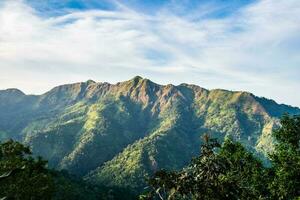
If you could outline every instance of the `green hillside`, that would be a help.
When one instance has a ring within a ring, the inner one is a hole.
[[[207,90],[198,86],[185,84],[177,85],[159,85],[141,77],[136,77],[131,80],[115,84],[99,83],[92,81],[59,86],[42,95],[37,96],[27,95],[16,89],[11,89],[0,91],[0,140],[12,138],[29,144],[35,154],[40,155],[49,160],[50,166],[59,169],[65,169],[72,173],[85,178],[88,182],[139,189],[144,186],[144,178],[161,168],[172,169],[179,169],[188,164],[192,157],[199,154],[200,136],[207,133],[222,140],[226,137],[231,137],[243,143],[248,149],[264,153],[272,150],[271,130],[279,124],[278,119],[283,113],[300,114],[300,109],[285,105],[280,105],[273,101],[255,96],[246,92],[237,92],[222,90]]]

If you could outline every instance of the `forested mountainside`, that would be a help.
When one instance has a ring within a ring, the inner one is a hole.
[[[299,108],[278,104],[274,101],[259,97],[247,92],[236,92],[218,89],[214,90],[208,90],[195,85],[182,84],[177,86],[171,85],[160,85],[140,77],[134,77],[133,79],[115,84],[99,83],[90,80],[85,82],[59,86],[42,95],[27,95],[16,89],[0,90],[0,140],[11,138],[18,140],[30,145],[34,153],[42,156],[49,161],[50,166],[59,169],[64,169],[85,179],[90,182],[95,183],[139,189],[144,185],[144,178],[161,168],[170,169],[179,169],[186,165],[200,151],[201,136],[207,133],[222,140],[226,137],[231,137],[243,143],[248,149],[265,153],[272,150],[271,130],[278,125],[278,119],[283,113],[300,114]]]

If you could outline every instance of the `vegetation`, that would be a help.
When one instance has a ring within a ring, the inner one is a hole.
[[[10,140],[0,145],[0,198],[5,199],[50,199],[54,191],[54,182],[52,177],[50,173],[46,168],[46,162],[39,157],[36,159],[30,156],[31,153],[29,148],[24,146],[20,143]]]
[[[47,199],[66,200],[82,199],[93,200],[107,200],[112,199],[117,200],[130,199],[134,199],[135,195],[130,191],[123,189],[89,184],[80,179],[73,176],[64,171],[58,172],[60,171],[51,170],[46,167],[47,162],[40,157],[36,158],[32,158],[30,149],[18,142],[11,140],[0,144],[0,199],[33,200]]]
[[[209,138],[206,134],[204,138],[204,143],[201,148],[201,152],[200,156],[192,160],[191,164],[185,168],[179,171],[169,171],[163,170],[156,172],[154,176],[148,181],[150,189],[147,194],[141,196],[141,199],[175,199],[191,199],[204,200],[213,199],[217,200],[222,199],[284,199],[291,200],[300,198],[300,116],[290,117],[286,115],[281,119],[281,127],[273,132],[273,136],[276,140],[275,151],[270,155],[271,163],[270,167],[264,166],[261,161],[248,151],[239,142],[234,142],[230,139],[225,140],[222,146],[214,139]]]
[[[295,199],[295,197],[300,198],[300,116],[294,117],[284,116],[281,121],[282,127],[274,131],[273,134],[277,142],[275,146],[275,151],[270,156],[273,167],[271,170],[271,176],[274,177],[270,183],[269,186],[273,199]]]
[[[15,89],[4,90],[0,91],[0,139],[4,141],[10,138],[30,146],[34,155],[39,155],[48,160],[49,167],[59,170],[65,170],[92,184],[102,185],[126,189],[141,190],[147,185],[143,178],[148,178],[158,169],[179,170],[186,166],[194,156],[199,155],[201,142],[200,138],[205,133],[209,133],[221,143],[228,137],[240,142],[248,150],[252,152],[260,151],[266,154],[273,151],[275,147],[271,135],[271,130],[279,125],[279,117],[285,112],[292,114],[300,114],[300,109],[285,105],[280,105],[273,101],[256,97],[251,93],[220,90],[207,90],[198,86],[185,84],[177,85],[160,85],[140,77],[136,77],[131,80],[115,84],[101,83],[90,81],[59,86],[42,95],[26,95]]]
[[[265,166],[263,162],[241,144],[228,137],[222,145],[216,140],[205,133],[199,156],[194,158],[189,165],[180,170],[157,170],[152,178],[148,179],[148,186],[145,193],[139,197],[143,200],[182,200],[186,199],[205,200],[237,199],[249,200],[253,199],[264,200],[296,200],[300,198],[300,116],[291,116],[285,115],[281,120],[281,126],[272,132],[275,141],[274,150],[269,156],[271,165]],[[102,200],[113,199],[136,199],[136,193],[128,189],[129,183],[121,182],[125,186],[121,188],[117,184],[104,186],[85,181],[64,171],[51,170],[47,168],[47,162],[40,157],[33,157],[29,148],[18,142],[11,140],[0,144],[0,199],[7,199],[86,199],[91,200],[98,199]],[[139,146],[132,146],[132,151],[128,147],[127,158],[123,157],[125,164],[135,157],[144,160],[146,151],[130,155]],[[134,172],[136,167],[143,169],[138,163],[130,163],[124,166],[131,166],[132,170],[125,179],[145,179]],[[152,143],[147,140],[141,140],[140,144],[145,143],[148,148]],[[98,175],[108,182],[108,178],[103,174]],[[119,168],[112,168],[111,173]],[[138,185],[133,188],[141,190]],[[159,158],[152,157],[152,161]],[[106,165],[104,170],[109,170]],[[170,136],[170,140],[175,139]]]

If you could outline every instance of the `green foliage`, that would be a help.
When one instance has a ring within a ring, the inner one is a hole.
[[[200,136],[207,132],[211,134],[221,142],[227,137],[231,137],[239,141],[248,149],[269,152],[273,151],[271,132],[282,112],[295,113],[300,113],[299,109],[284,105],[279,105],[272,101],[259,98],[245,92],[237,92],[222,90],[208,90],[194,85],[182,84],[178,86],[170,85],[159,85],[140,77],[135,77],[134,79],[116,84],[87,82],[64,85],[57,87],[42,95],[33,96],[24,94],[17,90],[0,91],[0,139],[12,138],[30,145],[35,155],[40,155],[49,161],[49,166],[58,169],[64,169],[80,177],[84,177],[92,182],[109,184],[120,187],[142,188],[144,184],[142,178],[151,175],[157,170],[164,168],[170,170],[178,170],[187,165],[191,158],[199,153]]]
[[[36,159],[30,156],[31,152],[29,148],[24,146],[20,143],[10,140],[1,144],[0,145],[0,176],[1,174],[0,183],[0,198],[15,199],[51,199],[52,195],[54,191],[54,183],[50,173],[46,168],[47,162],[43,160],[39,157]]]
[[[204,143],[201,148],[201,152],[200,156],[192,160],[191,164],[185,168],[179,171],[167,171],[163,170],[156,172],[153,178],[149,179],[149,188],[147,193],[139,197],[142,199],[166,199],[170,200],[177,199],[217,200],[226,199],[268,199],[272,200],[283,199],[291,200],[300,198],[300,116],[290,117],[286,115],[281,119],[281,127],[273,131],[273,136],[276,141],[275,150],[270,156],[271,160],[271,167],[264,166],[261,161],[248,151],[239,142],[234,142],[230,139],[225,140],[222,146],[214,139],[208,137],[204,137]]]
[[[281,127],[273,132],[273,135],[277,142],[275,146],[275,151],[270,156],[273,167],[270,173],[274,177],[273,181],[268,185],[272,193],[273,199],[295,199],[300,198],[300,140],[300,116],[290,117],[286,115],[281,119]]]
[[[132,199],[132,200],[137,198],[135,194],[130,191],[123,188],[112,187],[108,187],[103,185],[93,185],[84,181],[81,179],[69,174],[67,171],[51,171],[54,178],[55,184],[55,193],[53,197],[54,200],[75,200],[73,199],[80,200],[117,200]]]
[[[189,134],[190,130],[180,126],[176,126],[177,121],[182,119],[180,117],[173,117],[164,118],[158,126],[154,128],[152,134],[130,145],[123,151],[114,158],[95,170],[86,177],[88,181],[117,186],[131,188],[139,192],[144,188],[145,184],[144,179],[160,168],[175,169],[180,169],[186,165],[191,157],[199,152],[194,150],[199,146],[198,134]],[[178,149],[183,149],[185,150],[178,154]],[[185,144],[191,144],[188,146]]]
[[[267,199],[269,192],[266,187],[269,180],[268,173],[267,175],[268,170],[262,163],[259,159],[255,157],[252,153],[246,150],[241,143],[235,142],[229,139],[226,139],[220,150],[218,153],[218,157],[226,160],[228,167],[224,176],[223,179],[230,183],[234,183],[237,185],[232,189],[237,193],[230,199]],[[231,192],[229,189],[227,192]]]
[[[38,200],[43,199],[66,200],[82,199],[87,200],[113,200],[134,199],[136,198],[135,194],[128,190],[115,187],[109,187],[101,185],[92,185],[85,182],[81,179],[69,174],[65,171],[60,171],[50,170],[46,168],[47,161],[43,161],[41,157],[34,159],[31,155],[30,149],[18,142],[11,140],[0,144],[0,199],[16,199],[25,200],[29,199],[32,200],[36,199]]]
[[[168,172],[163,170],[156,173],[153,178],[149,180],[149,184],[152,189],[148,194],[141,197],[145,199],[197,199],[201,200],[216,199],[263,199],[265,182],[260,180],[264,177],[265,173],[263,166],[252,154],[247,152],[243,146],[228,139],[221,147],[215,139],[210,139],[209,137],[205,137],[205,142],[201,148],[201,155],[193,160],[189,166],[180,171],[174,171]]]

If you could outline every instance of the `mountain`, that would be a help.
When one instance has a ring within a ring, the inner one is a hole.
[[[0,91],[0,139],[12,138],[29,144],[36,155],[40,155],[49,160],[49,165],[58,169],[66,169],[72,173],[84,178],[88,182],[103,184],[110,186],[127,187],[138,190],[143,187],[145,178],[158,169],[179,169],[185,166],[192,158],[198,154],[202,134],[207,133],[222,140],[226,137],[231,137],[242,142],[248,149],[258,152],[266,153],[272,150],[272,140],[270,136],[271,130],[279,124],[278,120],[284,113],[295,114],[300,114],[300,109],[255,96],[251,93],[230,91],[218,89],[208,90],[195,85],[182,84],[177,86],[171,85],[160,85],[137,76],[130,80],[116,84],[100,83],[90,81],[59,86],[42,95],[26,95],[18,89],[9,89]]]

